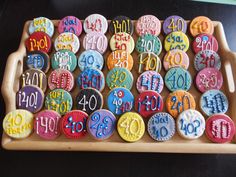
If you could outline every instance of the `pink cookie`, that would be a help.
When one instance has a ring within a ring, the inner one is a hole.
[[[67,91],[71,91],[74,85],[74,78],[71,72],[65,69],[56,69],[51,72],[48,78],[48,85],[50,89],[50,90],[59,89],[59,88],[63,89]]]
[[[161,75],[155,71],[146,71],[140,75],[137,80],[136,84],[137,90],[141,93],[147,90],[151,90],[155,91],[159,93],[163,90],[164,84],[163,79]]]
[[[49,110],[45,110],[40,112],[36,115],[34,122],[34,129],[37,134],[42,138],[50,140],[55,139],[60,135],[60,126],[59,122],[61,117],[60,114],[55,111]]]
[[[223,77],[220,71],[215,68],[205,68],[198,72],[198,73],[195,80],[196,85],[199,91],[201,91],[203,93],[207,91],[208,90],[214,89],[218,90],[222,87],[223,81]]]
[[[78,36],[81,34],[82,30],[82,25],[81,21],[77,18],[73,16],[67,16],[60,20],[60,21],[58,25],[58,32],[60,33],[69,32],[73,33]]]
[[[164,67],[166,71],[170,69],[170,68],[177,67],[181,67],[187,70],[189,66],[189,58],[187,54],[183,51],[178,49],[176,49],[168,51],[164,57],[163,64]]]

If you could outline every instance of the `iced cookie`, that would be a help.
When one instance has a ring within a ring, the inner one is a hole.
[[[79,37],[82,32],[82,24],[80,20],[74,16],[67,16],[65,17],[59,21],[58,28],[58,32],[60,33],[69,32],[74,34]]]
[[[203,16],[200,16],[196,17],[191,21],[189,29],[192,36],[194,37],[201,33],[210,34],[212,35],[214,31],[214,25],[212,21],[207,17]]]
[[[85,18],[83,25],[85,33],[97,32],[100,33],[105,34],[108,28],[108,24],[107,19],[103,16],[99,14],[93,14],[89,15],[89,16]]]
[[[124,32],[129,34],[132,35],[134,30],[134,26],[131,19],[129,17],[123,16],[118,16],[116,17],[112,20],[111,21],[109,27],[109,31],[113,34],[121,32]]]
[[[179,31],[183,31],[181,32],[186,33],[187,29],[187,23],[182,17],[175,15],[173,15],[168,17],[164,20],[163,25],[163,30],[166,35],[172,32]]]
[[[161,61],[158,56],[153,53],[148,52],[144,52],[144,53],[139,54],[138,59],[139,63],[137,64],[139,64],[138,69],[138,73],[143,73],[145,71],[150,71],[148,70],[159,72],[161,71],[161,67],[162,67]]]
[[[47,33],[50,37],[52,37],[54,33],[54,25],[52,21],[45,17],[36,17],[38,18],[34,18],[33,21],[30,22],[29,27],[29,33],[32,34],[32,33],[40,31],[43,32]]]

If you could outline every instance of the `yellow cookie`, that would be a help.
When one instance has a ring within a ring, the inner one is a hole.
[[[196,36],[199,34],[203,33],[207,34],[211,34],[212,35],[214,31],[214,25],[212,21],[207,17],[203,16],[199,16],[195,18],[191,21],[190,26],[190,32],[194,38]]]

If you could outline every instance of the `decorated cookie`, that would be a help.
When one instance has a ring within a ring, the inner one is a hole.
[[[160,93],[162,92],[164,86],[164,82],[162,76],[158,73],[155,71],[145,71],[145,72],[141,74],[138,78],[136,83],[136,87],[139,92],[140,93],[147,90],[152,90],[157,92]]]
[[[151,52],[157,54],[155,55],[159,55],[161,53],[162,49],[162,44],[159,38],[156,36],[150,34],[146,34],[144,35],[139,37],[136,43],[136,50],[140,53],[147,52]]]
[[[86,34],[83,40],[83,46],[85,50],[95,50],[102,54],[106,51],[108,45],[108,41],[106,36],[102,33],[95,32],[91,32],[91,33]]]
[[[102,108],[103,104],[103,97],[101,93],[95,89],[91,88],[87,88],[79,91],[77,96],[76,99],[76,105],[77,109],[81,110],[85,112],[89,115],[95,111]]]
[[[112,20],[111,20],[109,28],[109,31],[113,34],[121,32],[124,32],[129,34],[132,35],[134,30],[134,27],[130,18],[125,16],[118,16],[116,17]]]
[[[122,139],[128,142],[135,142],[142,138],[145,132],[145,124],[142,118],[138,113],[132,112],[126,112],[128,113],[124,113],[119,119],[117,125],[117,130],[119,134]]]
[[[177,118],[178,115],[185,110],[190,109],[195,109],[196,107],[195,99],[194,98],[190,93],[183,90],[178,90],[169,94],[166,100],[166,108],[169,113],[175,118]]]
[[[42,70],[43,72],[47,73],[47,71],[48,71],[50,67],[49,56],[48,57],[47,53],[39,51],[31,51],[33,52],[28,52],[26,58],[26,64],[29,69],[33,68],[36,69]]]
[[[231,142],[235,134],[235,125],[232,119],[228,116],[224,114],[215,114],[208,118],[206,122],[206,134],[208,138],[209,139],[213,142],[218,143],[222,143]]]
[[[187,24],[185,20],[181,17],[176,15],[173,15],[168,17],[164,20],[163,25],[163,30],[165,34],[168,34],[172,32],[179,31],[183,31],[181,32],[186,33],[187,29]]]
[[[97,140],[104,140],[109,138],[110,137],[111,137],[115,130],[116,126],[116,117],[109,111],[105,109],[101,109],[96,111],[91,114],[87,121],[87,130],[91,136]]]
[[[133,66],[133,62],[134,63],[132,55],[127,52],[128,51],[122,50],[116,50],[109,54],[109,55],[106,62],[107,64],[108,69],[110,70],[114,68],[115,67],[120,67],[125,68],[129,70],[131,70]]]
[[[104,60],[102,55],[97,51],[93,50],[87,50],[83,52],[82,52],[79,57],[78,60],[78,65],[81,71],[85,71],[83,70],[88,69],[92,68],[102,70],[104,64]]]
[[[19,139],[25,138],[29,136],[32,132],[33,128],[33,118],[34,118],[32,113],[26,110],[18,109],[17,109],[8,113],[3,120],[3,128],[5,133],[12,138]]]
[[[121,87],[117,88],[115,88],[110,91],[107,97],[107,103],[108,109],[116,115],[120,115],[126,112],[130,112],[133,107],[134,103],[134,97],[132,93],[128,89]]]
[[[120,68],[116,67],[114,68],[108,72],[106,78],[106,82],[109,88],[111,89],[117,87],[123,87],[129,89],[130,91],[133,85],[133,77],[132,73],[128,70],[124,68]]]
[[[73,101],[71,96],[70,93],[62,89],[56,89],[51,91],[50,91],[46,97],[45,101],[45,105],[46,109],[51,110],[53,110],[57,112],[61,115],[63,115],[70,111],[72,109]]]
[[[215,68],[219,70],[220,70],[221,66],[221,60],[219,55],[215,52],[211,50],[203,50],[205,51],[201,51],[196,54],[194,58],[194,66],[197,71],[199,71],[205,68],[210,67]]]
[[[120,33],[116,33],[111,37],[110,42],[110,47],[112,51],[119,50],[124,50],[128,52],[128,53],[132,53],[134,49],[135,45],[133,37],[129,34],[124,32],[118,32]]]
[[[107,19],[103,16],[99,14],[94,14],[90,15],[85,19],[83,24],[84,30],[87,33],[96,32],[100,33],[105,34],[108,28],[108,24]]]
[[[161,71],[161,65],[162,67],[161,61],[158,56],[153,53],[148,52],[144,52],[144,53],[139,54],[138,58],[139,62],[138,73],[143,73],[145,71],[150,71],[148,70],[159,72]]]
[[[26,47],[28,51],[39,51],[47,53],[49,53],[51,49],[51,40],[50,38],[46,33],[42,32],[35,32],[31,34],[25,42]]]
[[[148,90],[150,91],[145,91],[141,93],[136,97],[135,102],[135,108],[138,113],[144,118],[149,118],[154,114],[162,111],[164,105],[163,100],[161,95],[155,91],[152,91]]]
[[[160,34],[161,28],[161,23],[159,19],[153,15],[146,15],[142,16],[137,20],[136,25],[136,33],[140,36],[142,36],[146,34],[150,34],[156,36],[158,36]]]
[[[183,51],[178,49],[173,49],[175,50],[171,50],[166,53],[163,60],[163,65],[166,71],[167,71],[171,68],[176,67],[181,67],[187,70],[189,66],[189,58],[187,54]]]
[[[58,25],[58,32],[60,33],[69,32],[74,34],[79,37],[82,32],[82,25],[81,21],[77,18],[73,16],[67,16],[60,20],[60,21]]]
[[[24,109],[30,111],[31,113],[35,113],[41,110],[42,106],[43,106],[44,98],[44,94],[42,90],[38,87],[37,86],[27,85],[29,86],[25,86],[19,90],[16,94],[16,107],[19,109]]]
[[[229,105],[228,100],[224,93],[218,90],[209,90],[202,94],[202,95],[200,99],[200,107],[204,113],[208,116],[210,116],[214,114],[225,113],[227,112]]]
[[[39,18],[34,18],[32,22],[30,22],[29,27],[29,33],[32,34],[32,33],[40,31],[43,32],[47,33],[50,37],[52,37],[54,33],[54,26],[52,22],[52,21],[45,17],[37,17]]]
[[[61,130],[64,135],[68,138],[73,139],[78,139],[84,137],[87,133],[86,126],[86,122],[88,118],[88,114],[80,110],[72,110],[64,115],[61,119]]]
[[[199,34],[203,33],[207,34],[211,34],[212,35],[214,31],[214,25],[212,21],[207,17],[203,16],[199,16],[197,17],[196,17],[191,21],[190,25],[189,29],[190,27],[190,32],[193,37],[197,36]]]
[[[51,140],[56,139],[60,134],[60,126],[59,122],[61,117],[56,111],[49,110],[45,110],[40,112],[35,116],[34,123],[34,129],[37,135],[39,135],[41,138]]]
[[[90,88],[88,87],[96,89],[101,92],[104,89],[105,85],[105,78],[103,74],[100,70],[90,68],[92,69],[86,69],[80,73],[77,79],[77,82],[79,89]]]
[[[178,89],[188,91],[190,89],[192,82],[192,78],[189,72],[186,70],[180,67],[174,67],[176,68],[171,68],[166,74],[164,79],[166,87],[171,91],[180,90]]]
[[[205,128],[205,120],[201,113],[196,110],[190,109],[183,111],[178,117],[176,124],[179,135],[186,139],[196,139],[203,135]]]
[[[56,69],[51,72],[48,78],[48,86],[50,90],[59,89],[63,89],[67,91],[71,91],[74,86],[74,78],[71,72],[65,69]]]
[[[205,68],[198,72],[198,73],[195,79],[195,83],[198,90],[204,93],[204,92],[208,90],[215,89],[219,90],[222,86],[223,82],[223,77],[220,71],[215,68]]]
[[[77,59],[75,55],[72,51],[65,49],[61,49],[63,50],[60,50],[54,53],[51,58],[51,63],[52,67],[54,70],[57,69],[65,69],[71,71],[69,72],[73,72],[76,68],[77,64]]]
[[[74,34],[70,32],[66,32],[59,34],[55,40],[54,45],[56,51],[63,50],[61,49],[66,49],[72,51],[73,53],[77,53],[80,47],[80,42],[77,36]]]
[[[153,115],[149,120],[147,125],[147,129],[149,134],[154,140],[159,141],[166,141],[172,138],[175,133],[175,122],[171,115],[167,113],[163,112],[161,112]]]

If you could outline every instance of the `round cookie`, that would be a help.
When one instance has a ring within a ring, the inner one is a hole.
[[[101,109],[96,111],[91,114],[87,121],[87,130],[92,137],[97,140],[103,140],[107,139],[112,136],[115,130],[116,126],[116,117],[109,111],[105,109]]]
[[[44,98],[44,94],[42,90],[38,87],[37,86],[27,85],[29,86],[25,86],[19,90],[16,94],[16,107],[19,109],[24,109],[31,112],[31,113],[35,113],[41,110],[42,106],[43,106]]]
[[[103,106],[103,97],[101,93],[95,89],[91,88],[87,88],[79,91],[76,98],[76,105],[77,109],[81,110],[85,112],[89,115],[95,111],[102,108]]]
[[[200,34],[196,36],[192,43],[192,48],[195,54],[201,51],[206,50],[211,50],[217,52],[218,50],[218,43],[216,39],[213,35],[207,34]]]
[[[161,23],[159,19],[153,15],[145,15],[143,16],[142,16],[137,20],[136,25],[136,34],[137,32],[138,36],[142,36],[146,34],[150,34],[156,36],[158,36],[160,34],[161,28]]]
[[[173,49],[175,50],[171,50],[166,53],[163,60],[163,65],[166,71],[167,71],[171,68],[176,67],[181,67],[187,70],[189,66],[189,58],[186,52],[183,51],[178,49]]]
[[[45,110],[40,112],[35,116],[34,123],[34,129],[37,135],[39,135],[41,138],[49,140],[53,140],[57,138],[60,134],[60,120],[61,116],[57,112],[50,110]]]
[[[48,86],[50,90],[59,89],[63,89],[67,91],[71,91],[73,89],[74,85],[74,77],[71,72],[65,69],[56,69],[51,72],[48,78]]]
[[[203,50],[205,51],[201,51],[196,54],[194,58],[194,68],[198,71],[199,71],[205,68],[210,67],[215,68],[219,70],[220,70],[221,66],[221,61],[220,57],[216,52],[209,50]]]
[[[177,118],[178,115],[185,110],[190,109],[195,109],[196,107],[196,103],[194,98],[190,93],[183,90],[178,90],[169,94],[166,99],[166,110],[175,118]]]
[[[189,109],[184,111],[178,116],[177,122],[176,120],[177,130],[180,136],[186,139],[196,139],[203,135],[205,128],[205,120],[201,113],[196,110]]]
[[[51,49],[51,45],[52,43],[50,38],[46,33],[42,32],[35,32],[31,34],[25,42],[25,45],[27,49],[27,51],[39,51],[47,53],[49,53]]]
[[[108,24],[107,19],[103,16],[99,14],[92,14],[87,17],[86,18],[84,21],[83,25],[85,33],[97,32],[100,33],[105,34],[108,28]]]
[[[164,86],[164,82],[162,76],[158,73],[155,71],[145,71],[145,72],[141,74],[138,78],[136,83],[136,87],[139,92],[140,93],[147,90],[152,90],[157,92],[160,93],[162,92]]]
[[[185,53],[188,50],[189,46],[189,40],[186,34],[180,31],[176,31],[174,32],[173,32],[167,35],[164,41],[164,47],[167,52],[174,49],[179,49],[184,51]]]
[[[195,79],[195,82],[196,86],[200,92],[204,93],[205,91],[213,89],[219,90],[222,87],[223,83],[223,77],[220,71],[215,68],[205,68],[198,72],[198,73]]]
[[[134,26],[131,19],[129,17],[123,16],[117,16],[112,20],[111,21],[109,27],[109,31],[113,34],[121,32],[124,32],[129,34],[132,35],[134,30]]]
[[[210,140],[215,143],[224,143],[231,142],[235,134],[235,125],[233,120],[228,116],[224,114],[215,114],[208,118],[206,122],[206,131],[205,131],[208,138]]]
[[[102,70],[104,64],[104,60],[102,55],[97,51],[93,50],[85,50],[87,51],[83,51],[80,55],[78,59],[78,65],[81,71],[85,71],[83,70],[88,69],[92,68]]]
[[[111,38],[109,43],[110,45],[110,47],[112,51],[119,50],[124,50],[131,54],[133,52],[135,45],[133,37],[129,34],[124,32],[118,32],[120,33],[115,33]]]
[[[128,70],[124,68],[121,68],[115,67],[107,73],[106,80],[107,86],[111,89],[117,87],[123,87],[129,89],[130,91],[133,85],[133,77],[132,73]]]
[[[144,35],[139,37],[136,43],[136,48],[137,52],[141,53],[146,52],[151,52],[157,54],[155,55],[159,55],[161,53],[162,49],[162,44],[159,38],[156,36],[150,34],[146,34]]]
[[[104,89],[105,85],[105,78],[103,74],[100,70],[91,68],[90,69],[86,69],[80,73],[77,79],[77,82],[79,89],[92,88],[96,89],[101,92]]]
[[[175,122],[171,115],[167,113],[163,112],[162,112],[154,114],[151,118],[150,118],[148,122],[147,127],[148,132],[151,137],[152,138],[157,141],[166,141],[172,138],[175,133]]]
[[[131,70],[133,67],[133,63],[134,63],[132,55],[127,52],[128,51],[122,50],[115,50],[117,51],[112,51],[112,53],[110,53],[108,57],[106,62],[107,64],[108,69],[110,70],[114,68],[115,67],[120,67],[125,68],[131,71]]]
[[[64,49],[66,49],[72,51],[73,53],[77,53],[80,47],[80,42],[78,38],[75,34],[69,32],[65,32],[60,34],[56,37],[54,44],[55,50],[58,51]]]
[[[95,50],[102,54],[106,51],[108,45],[108,41],[106,36],[102,33],[95,32],[91,32],[91,33],[86,34],[83,40],[83,48],[86,50]]]
[[[139,62],[139,66],[138,73],[143,73],[145,71],[150,71],[148,70],[159,72],[161,71],[161,65],[162,67],[161,61],[158,56],[153,53],[148,52],[144,52],[144,53],[139,54],[138,58]]]
[[[148,118],[152,116],[154,114],[158,112],[161,112],[164,106],[163,100],[161,95],[155,91],[152,91],[148,90],[150,91],[145,91],[141,93],[136,97],[135,102],[135,110],[144,118]]]
[[[61,130],[64,135],[68,138],[73,139],[78,139],[84,137],[87,133],[86,126],[86,122],[88,118],[88,114],[80,110],[72,110],[64,115],[61,119]]]
[[[3,127],[4,131],[9,137],[17,139],[22,139],[27,137],[32,133],[33,129],[33,118],[34,118],[32,113],[26,110],[18,109],[17,109],[10,112],[4,117],[3,122]]]
[[[183,90],[188,91],[190,89],[192,82],[192,78],[189,72],[186,70],[180,67],[174,67],[176,68],[171,68],[166,74],[164,80],[166,86],[170,91]]]
[[[202,95],[200,99],[200,107],[203,112],[208,116],[210,116],[214,114],[225,113],[227,112],[229,105],[228,100],[224,93],[219,90],[209,90],[202,94]]]
[[[26,58],[26,62],[25,62],[28,68],[28,69],[32,69],[32,68],[41,70],[46,73],[47,73],[50,67],[49,57],[48,54],[40,51],[31,51],[33,52],[28,52]]]
[[[191,21],[189,29],[192,36],[194,37],[201,33],[210,34],[212,35],[214,31],[214,25],[212,21],[207,17],[203,16],[200,16],[196,17]]]
[[[141,139],[143,136],[145,132],[145,124],[142,118],[138,113],[132,112],[126,112],[128,113],[124,113],[119,119],[117,125],[117,129],[118,133],[122,139],[128,142],[135,142]]]
[[[74,34],[79,37],[82,32],[82,24],[80,20],[74,16],[67,16],[65,17],[59,21],[58,28],[58,32],[60,33],[69,32]]]
[[[73,105],[73,101],[71,96],[70,93],[62,89],[56,89],[51,91],[50,91],[46,97],[45,101],[45,105],[46,109],[51,110],[53,110],[57,112],[61,115],[63,115],[71,110]]]
[[[134,103],[134,97],[130,90],[127,89],[122,87],[118,87],[120,88],[114,88],[108,93],[107,100],[107,106],[110,111],[116,115],[120,115],[126,112],[128,112],[132,110]]]
[[[29,33],[32,34],[32,33],[40,31],[43,32],[47,33],[50,37],[52,37],[54,33],[54,25],[52,21],[45,17],[36,17],[38,18],[34,18],[33,21],[30,22],[29,27]]]
[[[60,50],[54,53],[51,58],[51,63],[52,67],[54,70],[57,69],[65,69],[71,71],[69,72],[73,72],[76,68],[77,64],[77,59],[75,55],[72,51],[65,49],[61,49],[63,50]]]
[[[166,35],[172,32],[179,31],[183,31],[181,32],[186,33],[187,29],[187,23],[182,17],[175,15],[173,15],[168,17],[164,20],[163,25],[163,30]]]

